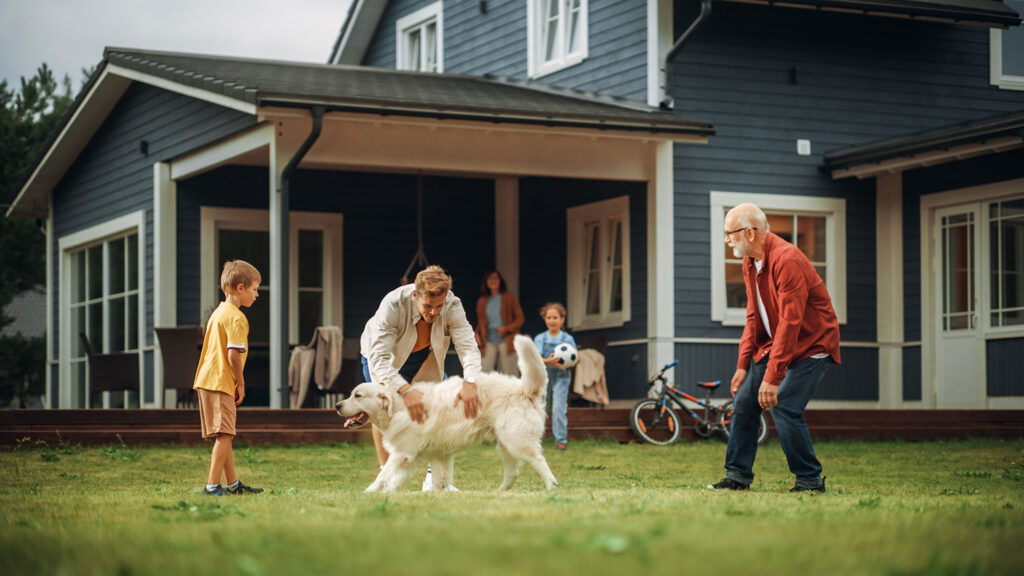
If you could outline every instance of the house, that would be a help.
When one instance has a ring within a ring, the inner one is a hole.
[[[650,0],[354,1],[326,66],[111,48],[15,198],[9,214],[46,219],[48,231],[49,405],[67,407],[122,401],[91,398],[74,333],[97,333],[107,349],[139,351],[143,407],[164,403],[153,326],[196,324],[216,298],[216,263],[229,256],[246,257],[266,271],[263,307],[252,310],[253,354],[249,370],[265,370],[266,405],[281,406],[286,351],[317,323],[337,324],[355,338],[382,294],[396,285],[418,248],[453,272],[456,293],[472,303],[480,273],[494,265],[503,271],[527,311],[527,333],[544,329],[532,312],[547,300],[565,300],[574,334],[606,336],[609,389],[613,399],[640,396],[647,373],[678,357],[677,383],[731,376],[742,323],[742,281],[721,240],[723,212],[740,201],[754,200],[769,213],[772,229],[805,249],[829,287],[841,323],[843,363],[819,387],[814,407],[1024,408],[1024,376],[1011,360],[1024,352],[1024,56],[1020,0],[791,0],[782,5],[754,0]]]

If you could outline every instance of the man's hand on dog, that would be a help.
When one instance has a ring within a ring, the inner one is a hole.
[[[428,414],[423,402],[423,392],[414,388],[408,391],[403,398],[407,409],[412,420],[421,424],[427,419]]]
[[[454,404],[456,407],[461,400],[464,405],[464,410],[465,416],[469,419],[475,419],[478,415],[481,408],[482,404],[478,396],[476,383],[464,381],[459,393]]]

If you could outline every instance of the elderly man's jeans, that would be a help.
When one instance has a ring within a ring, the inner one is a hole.
[[[811,438],[803,416],[803,412],[832,360],[828,358],[807,358],[791,365],[777,392],[778,405],[770,411],[783,451],[786,456],[791,472],[796,476],[796,486],[810,488],[820,487],[822,467],[815,455]],[[749,485],[754,479],[752,468],[757,452],[757,428],[761,409],[758,403],[758,393],[769,359],[765,357],[762,361],[751,366],[735,397],[735,405],[726,457],[727,478]]]

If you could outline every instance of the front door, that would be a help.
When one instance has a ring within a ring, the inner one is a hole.
[[[982,274],[981,225],[981,204],[974,203],[936,210],[934,224],[937,260],[934,272],[936,301],[937,335],[936,408],[984,408],[985,391],[984,372],[984,340],[980,314]]]

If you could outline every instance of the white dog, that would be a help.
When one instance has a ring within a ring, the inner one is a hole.
[[[530,338],[519,335],[514,342],[522,379],[495,373],[481,373],[476,382],[482,407],[477,419],[466,419],[462,406],[456,406],[455,402],[463,381],[461,377],[453,377],[436,384],[415,384],[424,393],[423,401],[429,417],[421,424],[412,420],[400,395],[391,389],[376,383],[364,383],[355,387],[350,397],[336,404],[337,414],[348,418],[345,425],[371,422],[381,431],[384,445],[391,457],[366,492],[390,492],[399,488],[412,472],[418,458],[425,457],[431,464],[434,490],[444,490],[453,483],[454,453],[462,448],[492,439],[496,440],[504,467],[504,478],[499,490],[510,489],[518,477],[521,462],[526,461],[540,475],[548,490],[558,485],[542,453],[541,443],[546,417],[544,407],[547,383],[546,370],[539,352]]]

